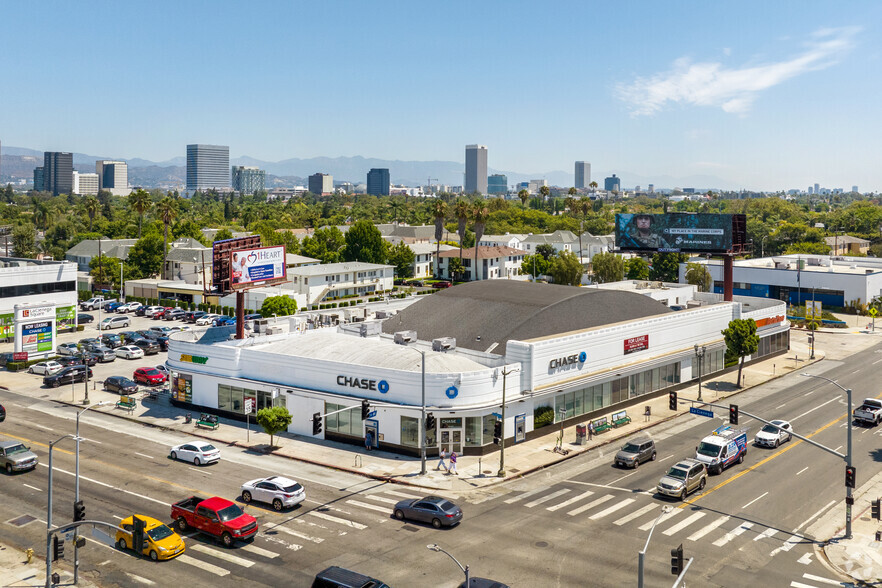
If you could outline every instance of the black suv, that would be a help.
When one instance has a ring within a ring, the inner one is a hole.
[[[389,586],[383,582],[357,572],[336,566],[331,566],[316,575],[311,588],[389,588]]]
[[[55,361],[66,367],[78,365],[83,365],[94,366],[99,362],[99,358],[97,355],[90,352],[69,356],[57,357]]]
[[[66,367],[60,371],[53,375],[45,376],[43,380],[44,386],[51,387],[58,387],[64,384],[69,384],[73,382],[83,382],[86,378],[86,370],[88,370],[88,377],[92,378],[92,369],[82,365]]]
[[[188,312],[181,309],[177,309],[165,314],[163,318],[168,321],[177,320],[184,320]]]
[[[200,318],[207,313],[203,311],[191,311],[187,312],[183,320],[188,323],[194,323]]]
[[[143,350],[145,355],[153,355],[158,353],[161,349],[160,345],[158,342],[144,338],[140,338],[130,342],[131,345],[135,345]]]
[[[103,334],[100,338],[102,344],[112,349],[115,349],[123,345],[123,341],[122,337],[118,334]]]

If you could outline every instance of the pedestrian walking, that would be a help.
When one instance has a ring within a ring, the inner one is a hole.
[[[365,437],[365,444],[367,451],[371,451],[373,447],[373,432],[369,430],[366,434]]]
[[[449,473],[456,475],[458,475],[457,468],[457,455],[455,451],[452,451],[450,457],[450,466]]]
[[[589,422],[588,431],[588,438],[589,442],[593,437],[594,433],[594,427],[593,422]]]
[[[445,471],[449,472],[449,469],[445,461],[447,457],[446,450],[442,448],[439,453],[439,461],[435,469],[437,471],[442,468],[446,470]]]

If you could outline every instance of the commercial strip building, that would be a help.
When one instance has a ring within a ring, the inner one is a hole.
[[[317,437],[361,444],[368,429],[385,449],[408,453],[418,452],[423,388],[426,410],[435,417],[435,428],[426,431],[430,453],[442,448],[474,455],[493,452],[494,423],[503,412],[506,443],[517,443],[545,431],[534,426],[547,421],[566,426],[621,409],[625,410],[697,378],[696,346],[703,348],[702,375],[723,370],[725,346],[721,332],[733,318],[754,318],[759,326],[760,346],[753,359],[786,351],[790,342],[784,303],[743,297],[727,303],[715,295],[697,293],[689,286],[661,288],[654,294],[516,282],[484,281],[460,285],[423,298],[382,322],[357,322],[335,329],[307,329],[298,316],[285,319],[287,333],[267,334],[266,328],[242,340],[230,340],[231,328],[223,327],[177,333],[171,336],[168,364],[173,373],[172,387],[174,403],[244,419],[245,399],[252,399],[256,408],[283,405],[295,416],[288,432],[313,437],[311,414],[325,414],[323,430]],[[684,310],[674,311],[666,304],[692,290]],[[373,414],[366,420],[361,419],[361,400],[368,400]]]

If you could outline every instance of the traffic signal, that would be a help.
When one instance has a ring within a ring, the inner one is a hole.
[[[876,499],[871,502],[872,508],[872,519],[878,520],[882,520],[882,512],[880,512],[880,499]]]
[[[671,571],[672,575],[678,576],[682,573],[684,561],[683,548],[682,543],[676,548],[671,550]]]
[[[85,520],[85,510],[84,501],[80,500],[74,503],[74,514],[73,519],[75,522],[78,521]]]
[[[496,420],[494,424],[494,436],[493,443],[499,445],[502,438],[502,420]]]
[[[856,486],[856,468],[853,466],[847,466],[845,472],[845,487],[854,489]]]
[[[133,517],[132,549],[136,553],[142,553],[145,545],[145,529],[146,525],[144,520],[137,517]]]
[[[729,423],[733,425],[737,425],[738,423],[739,410],[737,405],[733,404],[730,404],[729,411]]]
[[[322,415],[319,411],[319,413],[314,413],[313,418],[313,435],[318,435],[322,433]]]
[[[435,429],[436,424],[436,420],[432,413],[428,413],[426,417],[426,428],[427,430],[431,430]]]
[[[669,395],[669,409],[675,411],[677,410],[677,392],[670,392]]]
[[[362,400],[361,409],[361,419],[364,420],[368,418],[370,410],[370,406],[367,400],[365,399],[366,400]]]
[[[64,539],[59,539],[58,535],[53,535],[53,561],[64,558]]]

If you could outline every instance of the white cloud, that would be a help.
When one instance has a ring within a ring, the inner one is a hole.
[[[802,52],[786,60],[737,68],[728,68],[718,62],[694,63],[687,58],[676,59],[671,70],[644,78],[638,78],[632,83],[617,86],[616,92],[619,99],[631,105],[632,116],[651,115],[661,110],[668,102],[720,108],[726,112],[736,114],[747,113],[760,92],[807,72],[823,69],[835,64],[838,58],[853,48],[853,38],[861,29],[857,27],[821,29],[813,33]]]

